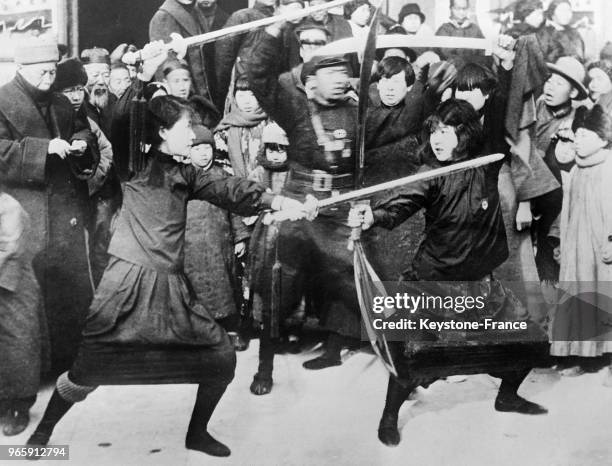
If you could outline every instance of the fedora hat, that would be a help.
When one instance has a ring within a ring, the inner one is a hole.
[[[586,72],[584,67],[577,59],[567,56],[559,58],[555,64],[547,63],[547,67],[552,73],[560,75],[566,79],[575,87],[579,94],[577,100],[585,99],[588,95],[588,92],[583,83],[586,76]]]

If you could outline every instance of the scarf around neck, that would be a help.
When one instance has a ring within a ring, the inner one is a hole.
[[[252,127],[256,126],[264,120],[267,119],[267,114],[262,110],[253,114],[249,114],[241,110],[233,103],[231,111],[226,114],[215,130],[215,132],[225,130],[234,127]]]
[[[581,168],[589,167],[601,164],[608,158],[612,156],[612,151],[609,149],[601,149],[595,153],[590,155],[586,157],[581,157],[576,155],[575,161],[577,166]]]

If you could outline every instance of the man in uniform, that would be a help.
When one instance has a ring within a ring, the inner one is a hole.
[[[276,67],[282,27],[276,24],[267,28],[260,41],[254,47],[246,69],[252,90],[267,113],[284,128],[289,140],[288,157],[290,172],[285,194],[300,200],[308,194],[324,199],[352,189],[354,185],[355,145],[358,109],[356,101],[347,94],[349,87],[349,63],[342,57],[315,57],[305,64],[301,74],[303,89],[298,88],[291,81],[278,79]],[[341,364],[340,352],[347,342],[347,337],[357,338],[361,334],[357,296],[353,276],[352,253],[346,248],[351,229],[345,223],[348,208],[341,206],[320,211],[318,220],[309,224],[305,222],[284,223],[280,226],[278,250],[282,268],[280,304],[283,311],[294,309],[304,293],[304,282],[311,279],[319,300],[322,326],[331,333],[324,354],[304,364],[307,369],[320,369]],[[268,393],[272,385],[272,364],[257,372],[251,390],[255,393]]]

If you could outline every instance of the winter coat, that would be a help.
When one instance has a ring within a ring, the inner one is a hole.
[[[612,266],[602,260],[605,248],[609,247],[612,234],[612,219],[610,207],[612,200],[610,181],[612,174],[612,150],[602,149],[586,157],[576,157],[576,164],[571,170],[564,194],[561,225],[560,266],[559,288],[565,292],[558,302],[553,319],[551,353],[556,356],[574,356],[591,357],[612,352],[612,315],[610,311],[610,284],[612,280]]]
[[[94,121],[102,131],[106,137],[111,137],[111,127],[113,111],[117,101],[117,97],[109,91],[109,99],[107,107],[105,109],[101,110],[92,104],[86,99],[84,104],[88,118]]]
[[[396,142],[409,135],[419,135],[424,118],[423,110],[423,84],[416,81],[401,103],[393,107],[389,107],[383,104],[376,84],[370,85],[369,96],[370,101],[366,126],[366,149],[378,148]]]
[[[436,36],[447,36],[467,38],[483,38],[484,36],[480,28],[476,23],[470,22],[464,26],[458,26],[455,22],[451,21],[441,25],[436,32]],[[443,48],[436,51],[442,60],[447,60],[457,58],[464,59],[471,56],[483,54],[480,52],[476,52],[472,50]]]
[[[561,56],[571,56],[583,63],[585,62],[585,48],[584,41],[578,30],[572,27],[559,27],[551,24],[546,27],[547,33],[551,36],[553,40],[560,44],[561,48]]]
[[[263,111],[251,114],[244,113],[240,109],[236,107],[227,114],[219,124],[215,130],[215,146],[221,158],[228,160],[232,168],[234,175],[247,178],[258,164],[257,157],[260,148],[262,131],[266,124],[267,116]]]
[[[41,293],[31,265],[32,254],[28,254],[28,240],[29,220],[27,214],[15,199],[0,190],[0,355],[0,403],[8,399],[32,397],[36,395],[39,387],[41,372],[47,368],[48,346],[47,324],[42,307]]]
[[[326,19],[323,24],[330,33],[330,42],[350,37],[352,37],[352,30],[349,23],[343,16],[329,13]]]
[[[29,248],[35,254],[34,267],[41,286],[50,329],[53,364],[59,370],[69,367],[77,347],[85,311],[92,295],[86,251],[84,229],[86,224],[88,192],[86,179],[92,176],[98,164],[97,145],[88,127],[84,115],[76,115],[68,100],[61,94],[49,94],[47,115],[40,108],[47,108],[41,101],[42,94],[17,75],[12,81],[0,88],[0,177],[8,187],[8,192],[20,202],[32,220],[32,238]],[[68,156],[64,159],[47,153],[49,142],[56,136],[68,141],[79,139],[88,143],[88,149],[82,157]]]
[[[237,313],[241,296],[241,287],[238,279],[236,259],[234,252],[234,245],[249,238],[249,229],[243,222],[241,217],[232,214],[224,209],[202,200],[191,200],[187,206],[187,214],[185,238],[185,272],[193,286],[197,298],[215,319],[223,318]],[[224,170],[220,165],[214,164],[206,171],[217,176],[223,176]]]
[[[249,244],[248,269],[249,284],[252,295],[252,311],[254,320],[263,323],[263,328],[271,331],[271,336],[275,337],[279,335],[279,322],[280,318],[279,311],[272,303],[272,297],[274,282],[274,266],[277,259],[277,249],[279,229],[277,224],[266,225],[263,221],[265,214],[261,214],[254,225]],[[259,165],[251,174],[249,178],[266,186],[276,194],[282,193],[288,174],[286,166],[273,169]]]
[[[397,226],[421,209],[425,209],[425,236],[414,258],[411,269],[406,275],[406,279],[451,281],[478,280],[486,276],[507,259],[508,250],[498,191],[498,176],[501,162],[486,166],[415,183],[402,187],[385,200],[376,204],[374,210],[375,224],[391,229]],[[443,166],[432,155],[432,160],[426,160],[420,171],[426,171]]]
[[[232,73],[238,59],[241,61],[246,60],[251,56],[252,50],[259,41],[264,33],[263,29],[259,29],[248,33],[222,39],[217,42],[215,52],[216,74],[217,95],[215,99],[215,104],[219,109],[223,109],[225,105],[225,100],[231,85]],[[237,11],[230,16],[224,27],[226,28],[262,19],[273,16],[275,9],[256,2],[253,8],[248,8]],[[245,71],[240,68],[236,74],[240,74]]]
[[[170,33],[177,33],[184,37],[189,37],[205,33],[206,22],[196,6],[181,5],[177,0],[166,0],[152,18],[149,24],[149,40],[159,40],[170,41]],[[207,68],[206,55],[205,49],[200,44],[188,47],[186,58],[190,68],[196,93],[211,99],[211,89],[209,83],[210,72]]]
[[[87,182],[90,196],[98,192],[102,187],[107,179],[113,163],[113,149],[111,143],[94,120],[89,119],[90,128],[97,141],[100,157],[99,164],[93,176]]]
[[[524,23],[520,23],[515,25],[505,33],[516,39],[531,34],[535,34],[538,40],[545,62],[550,63],[555,63],[557,59],[564,55],[564,50],[562,45],[551,29],[544,24],[536,29]]]

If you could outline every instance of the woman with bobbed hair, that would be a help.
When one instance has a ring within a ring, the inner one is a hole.
[[[513,341],[525,342],[546,341],[546,335],[528,319],[526,311],[512,294],[493,278],[492,272],[509,257],[497,186],[499,170],[502,162],[496,163],[406,185],[375,205],[373,210],[369,205],[358,205],[350,210],[349,225],[361,224],[364,230],[376,225],[392,229],[423,208],[426,221],[424,236],[411,265],[401,276],[400,289],[412,296],[450,297],[455,296],[485,296],[482,309],[467,309],[461,313],[448,313],[441,309],[419,308],[418,317],[448,323],[448,319],[476,321],[486,318],[514,322],[528,322],[526,332],[465,335],[459,343],[465,345],[467,340],[480,345]],[[421,172],[477,157],[481,152],[483,132],[477,113],[468,102],[449,98],[424,123]],[[398,444],[397,415],[402,403],[417,386],[430,384],[435,378],[416,379],[409,364],[410,356],[421,353],[434,345],[450,345],[454,337],[453,332],[409,332],[401,352],[395,346],[392,351],[399,377],[390,377],[385,409],[379,428],[379,440],[388,445]],[[519,396],[517,390],[531,369],[531,361],[527,360],[520,367],[495,369],[494,376],[502,379],[494,407],[498,411],[528,414],[544,414],[546,409]]]
[[[241,215],[255,215],[265,209],[288,210],[290,218],[302,218],[301,203],[268,193],[263,185],[236,177],[197,169],[190,163],[189,156],[195,135],[192,129],[193,113],[187,101],[173,96],[161,96],[151,99],[147,108],[144,143],[151,144],[142,168],[125,186],[123,206],[108,251],[111,256],[88,313],[78,356],[70,371],[61,375],[41,421],[28,441],[28,445],[46,445],[57,423],[75,402],[81,401],[99,385],[199,383],[194,409],[185,442],[186,447],[215,456],[228,456],[231,450],[208,434],[207,424],[227,386],[233,378],[236,360],[234,350],[226,333],[194,297],[193,290],[184,272],[184,244],[187,202],[191,199],[205,200]]]

